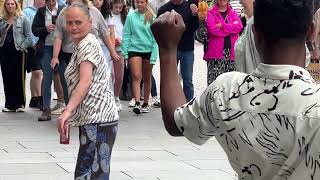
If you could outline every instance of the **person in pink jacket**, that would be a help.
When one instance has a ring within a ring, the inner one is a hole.
[[[208,86],[221,74],[225,72],[235,71],[235,64],[234,47],[235,43],[238,38],[238,35],[241,31],[243,26],[240,19],[235,10],[233,10],[228,0],[217,0],[216,4],[209,10],[207,15],[206,22],[208,34],[208,43],[204,53],[204,60],[207,61],[207,80]]]

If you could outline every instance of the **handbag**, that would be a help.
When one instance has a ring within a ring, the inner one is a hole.
[[[201,21],[200,23],[199,21],[199,27],[195,32],[195,40],[196,40],[202,44],[204,45],[204,52],[206,52],[208,48],[208,36],[207,29],[205,21]]]

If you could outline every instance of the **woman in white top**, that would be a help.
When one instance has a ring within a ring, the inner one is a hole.
[[[65,73],[70,99],[68,104],[62,115],[58,119],[58,129],[60,134],[65,134],[64,129],[66,124],[79,127],[79,131],[80,145],[74,179],[102,179],[109,180],[111,154],[117,132],[118,121],[119,117],[113,97],[113,88],[111,75],[107,70],[107,63],[100,44],[96,36],[90,33],[93,24],[87,5],[75,3],[68,7],[65,12],[66,24],[66,28],[69,35],[72,39],[75,46],[73,54]]]
[[[113,44],[114,46],[115,42],[115,32],[114,23],[112,18],[110,4],[108,0],[93,0],[93,3],[96,8],[100,11],[106,22],[110,33],[110,37]],[[108,71],[113,74],[113,62],[111,58],[110,54],[107,48],[101,40],[100,43],[106,57],[106,59],[108,63]]]
[[[116,50],[118,54],[120,57],[120,61],[115,61],[113,65],[114,65],[114,90],[115,100],[117,105],[118,111],[122,111],[122,106],[120,103],[119,95],[121,90],[123,80],[124,70],[124,59],[121,50],[120,46],[122,41],[123,35],[123,29],[124,25],[127,15],[127,9],[126,4],[124,0],[114,0],[111,5],[112,9],[112,17],[114,21],[115,27],[115,44]]]

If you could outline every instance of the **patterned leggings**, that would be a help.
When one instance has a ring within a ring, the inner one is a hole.
[[[109,180],[110,166],[110,162],[112,149],[114,144],[117,132],[118,126],[117,121],[112,123],[98,124],[90,124],[79,127],[80,148],[79,149],[76,167],[75,172],[75,180]]]
[[[228,72],[235,71],[236,69],[235,62],[230,60],[230,51],[229,49],[225,49],[224,52],[224,58],[222,59],[211,59],[207,60],[207,82],[208,86],[220,75],[223,73]]]

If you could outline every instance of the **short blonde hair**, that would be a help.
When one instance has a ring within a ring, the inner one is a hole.
[[[2,8],[0,14],[0,19],[3,19],[8,20],[10,15],[6,8],[6,3],[10,0],[5,0],[3,3]],[[19,17],[23,15],[23,13],[20,5],[18,1],[17,0],[13,0],[15,3],[16,7],[16,11],[14,15],[15,17]]]

